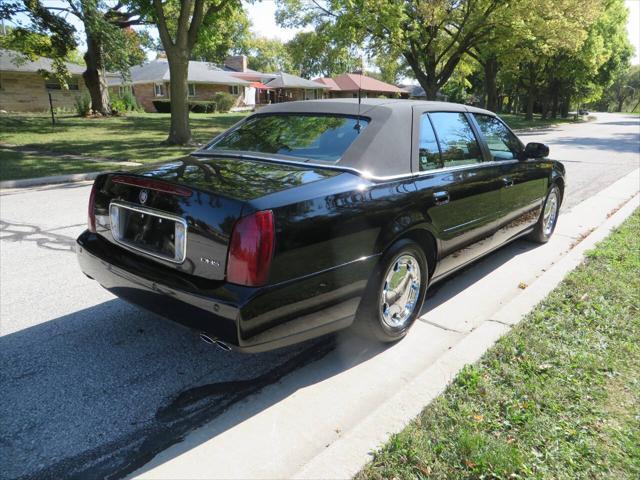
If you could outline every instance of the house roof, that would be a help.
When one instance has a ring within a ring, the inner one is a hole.
[[[188,82],[195,83],[205,83],[231,85],[250,85],[248,81],[238,78],[230,73],[208,62],[193,61],[189,61],[188,70]],[[158,59],[142,65],[130,68],[131,82],[125,82],[122,78],[108,83],[111,85],[118,85],[126,83],[136,84],[145,83],[170,81],[169,62],[165,59]]]
[[[308,80],[298,76],[282,72],[278,72],[273,79],[265,83],[268,87],[275,88],[294,88],[317,89],[324,89],[328,87],[312,80]]]
[[[426,94],[424,88],[419,85],[415,85],[411,84],[413,85],[403,85],[402,88],[403,88],[409,93],[410,97],[418,98],[422,97],[426,98]]]
[[[394,85],[386,83],[369,76],[352,73],[346,73],[332,78],[324,77],[314,81],[329,84],[333,82],[337,88],[332,88],[332,90],[343,91],[356,91],[360,90],[365,91],[391,93],[406,93],[405,90]]]
[[[29,60],[27,56],[11,50],[0,49],[0,71],[23,72],[38,72],[42,70],[49,72],[54,72],[53,60],[45,57],[40,57],[33,61]],[[85,70],[85,66],[68,62],[64,62],[68,70],[73,75],[81,75]]]
[[[340,90],[340,89],[334,79],[329,77],[324,77],[320,78],[317,78],[312,81],[317,82],[325,85],[329,87],[329,91],[336,91]]]

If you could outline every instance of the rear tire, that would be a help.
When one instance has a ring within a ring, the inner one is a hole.
[[[398,341],[404,337],[420,313],[426,293],[428,281],[428,265],[424,252],[416,242],[408,239],[402,239],[393,244],[383,255],[368,283],[366,291],[361,301],[356,315],[355,328],[361,335],[386,343]]]
[[[543,244],[549,241],[555,229],[557,222],[561,200],[561,193],[559,187],[555,184],[553,184],[546,196],[538,222],[536,224],[534,229],[527,238],[532,241]]]

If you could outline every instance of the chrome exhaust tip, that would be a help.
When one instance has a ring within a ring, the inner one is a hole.
[[[204,333],[200,333],[199,336],[202,341],[210,345],[213,345],[226,352],[227,352],[231,351],[231,347],[225,343]]]

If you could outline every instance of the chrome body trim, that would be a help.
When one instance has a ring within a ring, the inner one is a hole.
[[[424,177],[424,176],[450,172],[461,171],[473,168],[482,168],[521,162],[526,160],[519,160],[515,159],[507,160],[482,162],[471,164],[436,169],[389,176],[375,176],[354,168],[327,164],[322,164],[307,162],[286,160],[270,157],[265,157],[258,155],[248,155],[242,152],[233,153],[229,152],[219,153],[220,152],[213,153],[201,151],[197,151],[190,154],[197,157],[214,157],[235,158],[260,161],[279,164],[300,166],[300,167],[324,169],[340,171],[357,175],[363,178],[377,183],[382,182]]]

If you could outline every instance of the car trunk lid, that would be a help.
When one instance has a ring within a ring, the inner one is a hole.
[[[332,176],[340,172],[303,166],[235,158],[201,157],[189,156],[174,162],[146,167],[129,173],[121,172],[103,175],[96,180],[95,212],[97,232],[111,242],[136,254],[144,256],[181,272],[213,280],[223,280],[225,276],[229,243],[234,224],[242,216],[246,203],[250,200]]]

